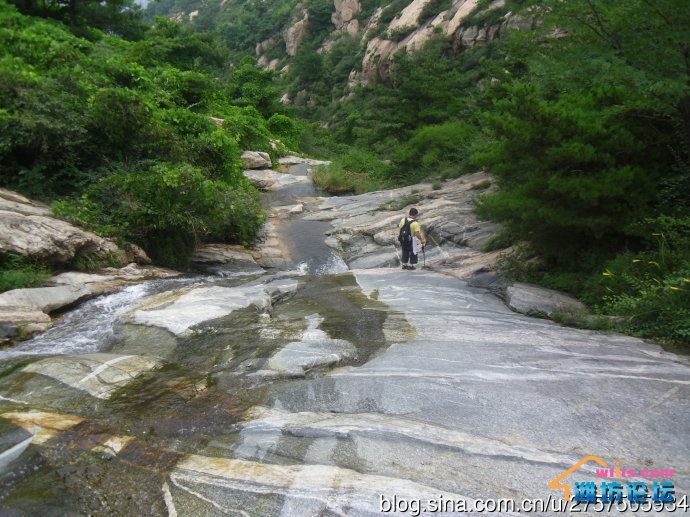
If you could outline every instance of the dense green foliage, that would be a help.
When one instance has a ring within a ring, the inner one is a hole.
[[[127,39],[141,39],[145,31],[145,26],[142,22],[142,12],[139,6],[132,0],[43,0],[39,3],[35,0],[9,0],[9,4],[14,4],[22,14],[45,17],[65,22],[74,33],[90,38],[99,38],[99,31],[118,35]]]
[[[58,213],[101,234],[142,245],[159,263],[182,266],[196,243],[209,238],[235,242],[250,242],[263,219],[257,193],[241,174],[239,157],[243,148],[275,152],[269,141],[279,137],[289,146],[299,141],[299,126],[277,111],[272,75],[244,61],[231,70],[221,45],[209,35],[194,33],[169,20],[159,19],[140,41],[130,42],[92,30],[87,41],[59,22],[21,15],[5,3],[0,3],[0,45],[3,50],[0,59],[0,184],[46,200],[64,198],[53,205]]]
[[[2,292],[13,289],[33,287],[39,286],[46,282],[50,275],[50,271],[44,266],[28,259],[20,255],[9,253],[7,254],[0,254],[0,292]]]
[[[640,1],[628,2],[540,2],[545,11],[540,28],[515,34],[504,43],[501,52],[514,63],[484,95],[491,99],[480,115],[488,139],[478,147],[474,160],[490,169],[498,178],[502,191],[484,199],[479,212],[504,224],[516,238],[526,240],[544,262],[544,282],[576,292],[605,311],[633,317],[628,325],[642,334],[689,341],[690,317],[687,276],[690,265],[690,209],[688,205],[690,130],[690,13],[676,0]],[[549,37],[556,28],[567,33],[567,37]]]
[[[485,0],[463,21],[463,26],[495,26],[511,11],[522,30],[501,29],[501,38],[468,49],[439,33],[415,53],[398,52],[383,81],[349,91],[349,73],[360,68],[368,37],[404,38],[411,29],[385,34],[389,22],[410,2],[403,0],[363,0],[357,18],[364,21],[382,6],[381,22],[366,37],[332,34],[332,0],[223,1],[158,0],[149,7],[149,14],[184,15],[190,23],[160,22],[140,35],[119,33],[115,21],[107,31],[138,41],[129,42],[89,29],[24,18],[3,7],[0,39],[8,51],[0,63],[0,124],[3,136],[0,151],[3,183],[39,197],[72,196],[54,205],[60,213],[108,235],[128,237],[152,250],[191,249],[200,238],[249,240],[259,220],[255,192],[239,177],[238,154],[241,147],[273,151],[268,141],[276,136],[287,146],[329,156],[334,164],[315,173],[317,183],[334,193],[357,192],[429,180],[437,181],[482,168],[495,175],[500,190],[481,199],[479,213],[504,225],[496,246],[521,242],[523,252],[506,265],[506,273],[577,294],[597,312],[622,316],[630,332],[675,341],[690,341],[690,61],[690,14],[684,0],[508,0],[501,5]],[[301,17],[303,8],[310,14],[306,34],[294,57],[288,58],[280,33]],[[245,59],[259,42],[266,59],[279,58],[291,68],[278,79]],[[294,111],[312,122],[306,133],[275,102],[284,91],[294,100]],[[447,7],[447,0],[432,0],[419,15],[419,25]],[[219,129],[209,115],[226,120]],[[58,19],[69,19],[54,3]],[[117,13],[131,16],[127,3]],[[180,189],[194,194],[177,199]]]
[[[312,176],[316,184],[333,194],[353,193],[358,194],[382,188],[386,185],[386,179],[390,177],[391,166],[372,153],[354,148],[350,148],[345,152],[335,157],[330,165],[317,168]]]
[[[333,134],[320,142],[322,150],[348,155],[347,146],[372,149],[376,155],[366,154],[369,168],[342,158],[321,174],[320,182],[334,192],[410,183],[429,177],[445,178],[482,167],[496,175],[501,191],[483,198],[478,213],[503,224],[502,244],[520,241],[529,243],[522,260],[537,256],[539,268],[519,268],[517,276],[578,294],[596,310],[625,317],[630,331],[677,341],[689,341],[690,313],[688,273],[690,265],[690,155],[690,14],[681,0],[597,1],[584,0],[513,2],[496,11],[476,10],[467,23],[494,23],[509,9],[526,9],[539,20],[537,28],[506,32],[500,40],[458,53],[440,34],[414,55],[397,55],[388,81],[360,89],[345,102],[333,103],[322,81],[309,85],[311,105],[303,111],[328,120]],[[382,173],[375,165],[385,158],[394,164]],[[378,172],[361,175],[368,168]]]

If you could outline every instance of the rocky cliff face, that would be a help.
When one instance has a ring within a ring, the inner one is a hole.
[[[319,53],[328,54],[341,37],[353,38],[359,47],[357,62],[349,75],[349,87],[388,80],[393,58],[399,52],[412,52],[419,49],[436,34],[443,34],[452,39],[457,52],[486,43],[501,36],[507,28],[531,26],[532,20],[517,15],[511,0],[454,0],[447,2],[429,0],[382,0],[376,8],[362,4],[361,0],[332,0],[329,25],[323,11],[329,6],[317,6],[315,1],[300,0],[291,10],[282,25],[276,27],[270,37],[257,35],[254,50],[259,65],[267,69],[284,72],[288,71],[292,59],[307,39],[310,45],[316,43]],[[200,7],[190,3],[189,12],[176,12],[171,14],[171,18],[185,23],[188,18],[192,22],[199,9],[212,9],[211,4]],[[219,17],[231,12],[238,0],[224,0],[216,7]],[[280,0],[272,0],[278,7]]]
[[[494,0],[488,3],[477,0],[454,0],[448,9],[436,11],[433,0],[413,0],[388,22],[383,14],[393,5],[382,5],[366,18],[361,18],[362,6],[359,0],[334,0],[331,18],[332,30],[328,38],[322,42],[319,51],[325,53],[330,51],[335,41],[344,35],[355,37],[364,50],[361,65],[352,70],[349,79],[350,88],[360,84],[370,84],[388,79],[393,58],[399,51],[412,52],[421,48],[433,35],[441,33],[453,39],[455,49],[459,52],[488,42],[499,37],[508,28],[531,27],[532,20],[517,15],[507,9],[506,0]],[[256,45],[256,55],[260,65],[273,70],[280,69],[289,63],[290,57],[294,56],[309,27],[309,11],[300,4],[296,9],[289,25],[282,35],[287,55],[284,59],[269,58],[267,52],[275,43],[275,38]],[[482,21],[473,23],[472,18]]]

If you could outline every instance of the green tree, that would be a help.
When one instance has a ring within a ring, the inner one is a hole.
[[[493,99],[483,118],[490,140],[475,158],[498,176],[502,191],[484,200],[482,213],[508,224],[519,237],[528,239],[541,254],[558,262],[576,262],[584,249],[585,254],[597,250],[610,253],[624,246],[635,246],[637,240],[634,224],[661,209],[662,184],[678,174],[678,163],[687,164],[688,136],[690,132],[688,46],[690,39],[690,15],[681,0],[647,0],[603,2],[591,0],[577,0],[565,3],[556,1],[539,3],[545,14],[539,30],[516,35],[503,52],[522,61],[529,72],[521,77],[507,72],[487,94]]]

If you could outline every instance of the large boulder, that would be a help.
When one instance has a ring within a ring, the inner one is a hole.
[[[48,207],[30,200],[16,193],[0,189],[0,253],[10,252],[34,258],[53,265],[66,265],[76,257],[92,255],[124,255],[114,242],[103,238],[51,216]]]
[[[261,190],[277,190],[298,183],[308,183],[312,180],[307,176],[296,175],[285,173],[281,173],[271,170],[246,170],[242,173],[256,187]]]
[[[473,173],[437,186],[421,184],[395,189],[368,193],[360,195],[323,198],[318,206],[311,206],[305,218],[311,220],[331,221],[328,245],[338,250],[351,268],[366,269],[399,266],[398,223],[413,205],[420,210],[422,227],[429,237],[426,252],[426,265],[433,268],[461,278],[469,277],[479,271],[487,271],[493,269],[499,256],[498,252],[486,253],[482,251],[484,245],[496,232],[497,226],[491,222],[478,220],[473,211],[476,195],[494,190],[491,177],[484,173]]]
[[[353,34],[357,32],[359,28],[359,24],[355,17],[356,14],[361,10],[361,6],[358,0],[334,0],[334,7],[335,9],[331,16],[331,20],[337,31],[341,31]]]
[[[506,288],[506,302],[509,307],[519,313],[531,315],[537,315],[542,314],[548,316],[552,316],[554,312],[582,313],[587,311],[586,306],[573,297],[563,293],[542,287],[521,283],[516,283]]]
[[[278,172],[268,169],[266,170],[247,170],[243,171],[244,176],[256,187],[261,190],[268,190],[277,180]]]
[[[270,169],[272,165],[271,159],[268,153],[256,151],[246,151],[242,153],[241,158],[245,168],[250,169]]]
[[[26,338],[36,333],[46,331],[51,325],[51,318],[46,314],[40,310],[29,307],[0,307],[0,343],[4,344],[13,340]]]
[[[187,287],[146,297],[139,305],[131,310],[125,318],[129,323],[166,329],[176,336],[191,333],[197,326],[229,315],[238,310],[252,308],[261,311],[268,309],[273,302],[295,291],[299,285],[296,279],[275,278],[264,281],[253,282],[235,287],[227,287],[215,285],[199,287]]]

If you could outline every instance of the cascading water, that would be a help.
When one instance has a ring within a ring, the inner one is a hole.
[[[194,275],[170,279],[146,281],[87,301],[56,320],[52,329],[14,347],[0,351],[0,411],[29,410],[30,418],[59,420],[59,426],[71,424],[73,418],[84,418],[99,425],[94,444],[108,433],[137,444],[126,450],[133,465],[149,465],[151,459],[170,454],[157,446],[223,458],[234,455],[235,427],[246,409],[263,404],[269,388],[285,373],[271,361],[284,347],[292,346],[282,355],[293,357],[308,370],[311,364],[339,363],[340,354],[350,362],[361,362],[383,343],[382,325],[386,315],[373,309],[362,315],[362,307],[374,304],[356,288],[353,278],[329,275],[348,271],[346,263],[324,242],[329,223],[295,215],[276,221],[283,249],[287,250],[291,264],[281,271],[208,265]],[[69,512],[78,508],[87,511],[90,503],[57,497],[47,499],[14,488],[34,484],[42,490],[46,483],[62,486],[61,482],[26,471],[26,479],[13,478],[17,466],[30,461],[36,440],[14,431],[5,449],[0,417],[0,514],[4,504],[13,509],[27,503],[33,510],[47,506]],[[162,295],[157,318],[169,311],[169,319],[215,311],[222,316],[209,319],[178,335],[168,330],[170,326],[131,324],[130,313],[140,310],[142,299]],[[310,183],[303,182],[264,195],[264,204],[275,207],[325,195]],[[139,486],[141,480],[111,465],[106,473],[115,490],[131,492],[130,481]],[[149,506],[159,504],[157,480],[150,480],[139,494]],[[158,436],[145,456],[139,457],[136,450],[142,438],[153,432]],[[71,447],[66,447],[55,462],[62,466],[70,464]],[[292,166],[290,174],[308,175],[307,165]],[[212,437],[220,449],[196,441],[198,436]],[[320,339],[304,339],[305,320],[313,333]],[[75,432],[90,444],[90,427]],[[52,466],[40,466],[40,473],[50,476]],[[33,423],[26,426],[31,434],[39,427]],[[299,281],[290,269],[300,270]],[[305,319],[318,313],[318,320]]]

